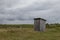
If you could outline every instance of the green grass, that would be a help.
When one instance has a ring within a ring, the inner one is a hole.
[[[33,30],[33,28],[4,28],[6,29],[1,28],[0,31],[0,40],[60,40],[60,27],[58,27],[49,29],[47,28],[45,32],[38,32]]]
[[[53,25],[55,24],[51,25],[46,25],[47,27],[45,32],[42,32],[34,31],[34,27],[33,29],[34,26],[29,24],[30,25],[25,24],[21,25],[7,25],[3,24],[5,25],[0,24],[0,40],[60,40],[60,26],[59,28],[60,25]]]

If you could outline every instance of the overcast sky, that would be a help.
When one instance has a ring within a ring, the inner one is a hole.
[[[43,18],[47,20],[48,23],[60,23],[60,0],[0,0],[0,24],[23,24],[28,23],[26,24],[33,23],[33,19],[37,17]]]

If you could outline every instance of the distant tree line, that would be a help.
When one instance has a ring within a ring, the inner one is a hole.
[[[0,24],[0,28],[33,28],[33,24]]]
[[[34,28],[34,24],[0,24],[0,28]],[[60,24],[58,23],[51,24],[47,23],[46,24],[46,28],[51,28],[60,27]]]
[[[51,28],[60,27],[60,24],[59,23],[49,24],[47,22],[46,26],[47,28]]]

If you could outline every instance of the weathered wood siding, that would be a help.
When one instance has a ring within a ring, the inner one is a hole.
[[[40,31],[40,20],[34,20],[34,30],[36,31]]]
[[[34,19],[34,30],[37,31],[45,31],[46,27],[46,23],[45,25],[46,21],[46,20],[38,18],[36,19]]]
[[[40,31],[45,31],[46,27],[46,21],[42,20],[40,20]]]

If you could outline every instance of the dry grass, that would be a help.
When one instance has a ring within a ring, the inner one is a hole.
[[[47,27],[46,32],[38,32],[33,30],[33,28],[10,28],[4,29],[0,29],[0,40],[60,40],[60,27],[56,27],[58,28],[54,28],[48,29]]]

